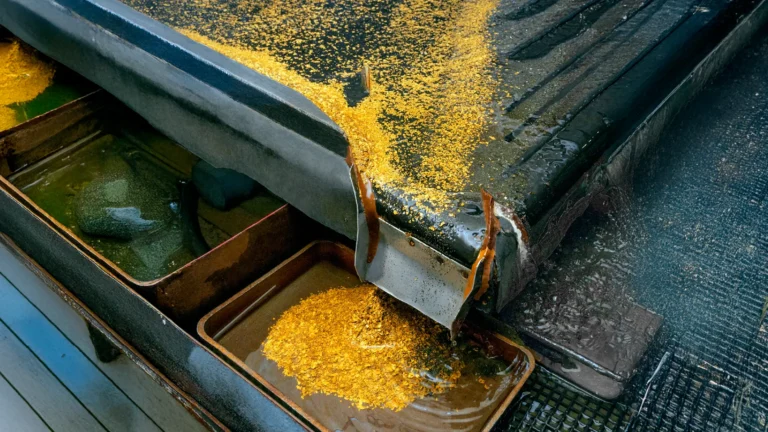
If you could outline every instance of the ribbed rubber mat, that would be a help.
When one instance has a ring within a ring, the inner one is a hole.
[[[505,430],[510,432],[519,431],[553,432],[558,431],[581,431],[600,432],[623,431],[630,420],[633,411],[622,405],[605,402],[589,396],[573,388],[558,377],[540,367],[529,380],[514,407]]]
[[[648,430],[669,432],[686,431],[716,431],[726,424],[735,393],[730,387],[729,376],[717,367],[702,361],[693,355],[678,351],[671,355],[666,365],[660,369],[659,374],[650,387],[647,398],[647,404],[640,412],[632,430]]]

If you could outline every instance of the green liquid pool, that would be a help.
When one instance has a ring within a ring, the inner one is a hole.
[[[160,140],[166,149],[173,146],[169,155],[189,166],[197,158],[156,133],[141,130],[136,133],[115,133],[99,132],[52,155],[12,177],[11,181],[34,202],[83,241],[139,282],[154,280],[169,274],[197,257],[189,240],[194,230],[182,215],[178,182],[189,178],[189,174],[171,166],[148,150]],[[215,210],[200,199],[198,206],[198,220],[202,237],[209,248],[217,245],[281,206],[284,202],[264,191],[230,211]]]
[[[13,109],[16,115],[16,124],[20,124],[35,117],[39,116],[86,95],[96,90],[96,86],[85,79],[70,71],[60,66],[56,71],[51,85],[40,94],[32,100],[27,102],[8,105],[8,108]]]

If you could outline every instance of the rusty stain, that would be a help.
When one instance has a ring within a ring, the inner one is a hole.
[[[370,95],[372,88],[372,78],[371,71],[368,65],[364,64],[360,73],[361,83],[362,89],[366,95]]]
[[[351,166],[356,178],[368,230],[369,240],[367,254],[367,262],[371,263],[375,257],[378,247],[380,227],[378,213],[377,213],[375,196],[372,183],[365,175],[361,173],[355,164],[350,150],[348,149],[346,160],[347,164]]]
[[[512,219],[514,223],[520,232],[521,233],[521,237],[526,246],[529,244],[529,235],[522,221],[518,215],[514,213],[512,213]]]
[[[470,295],[474,286],[474,281],[482,263],[483,267],[482,269],[481,286],[475,296],[475,300],[479,300],[483,294],[487,291],[490,282],[495,254],[496,239],[500,229],[500,223],[494,213],[494,199],[487,191],[481,190],[486,227],[486,233],[484,238],[477,258],[473,264],[470,272],[463,296],[464,300]]]

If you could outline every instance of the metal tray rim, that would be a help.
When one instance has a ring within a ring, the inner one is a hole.
[[[67,110],[72,105],[100,97],[105,93],[100,89],[96,89],[84,95],[63,104],[51,110],[28,119],[9,128],[4,130],[0,130],[0,138],[4,138],[35,124],[39,123],[57,115],[62,111]]]

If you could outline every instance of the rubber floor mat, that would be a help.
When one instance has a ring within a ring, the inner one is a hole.
[[[610,404],[583,396],[571,396],[575,391],[547,372],[538,372],[525,387],[522,399],[508,415],[507,430],[561,431],[623,431],[633,416],[632,431],[768,431],[768,330],[764,322],[768,308],[768,74],[768,33],[766,29],[705,89],[673,123],[636,174],[632,187],[615,193],[613,203],[622,202],[618,209],[593,208],[571,228],[567,238],[527,289],[535,289],[542,284],[570,281],[575,285],[612,283],[625,287],[621,294],[665,316],[665,335],[659,346],[646,358],[630,389],[620,402]],[[665,353],[669,354],[648,391],[645,404],[638,414],[648,380]],[[583,250],[598,248],[604,259],[583,260]]]
[[[633,430],[676,431],[680,430],[697,431],[716,431],[728,422],[730,409],[733,403],[735,392],[730,386],[730,377],[714,365],[701,361],[697,356],[678,350],[673,353],[669,352],[668,362],[661,368],[657,377],[649,387],[646,400],[651,402],[640,410],[633,424]]]
[[[632,419],[633,410],[619,404],[613,404],[588,396],[545,369],[539,368],[534,373],[515,404],[513,413],[508,420],[507,431],[522,431],[551,432],[565,430],[602,432],[607,431],[623,431]]]

